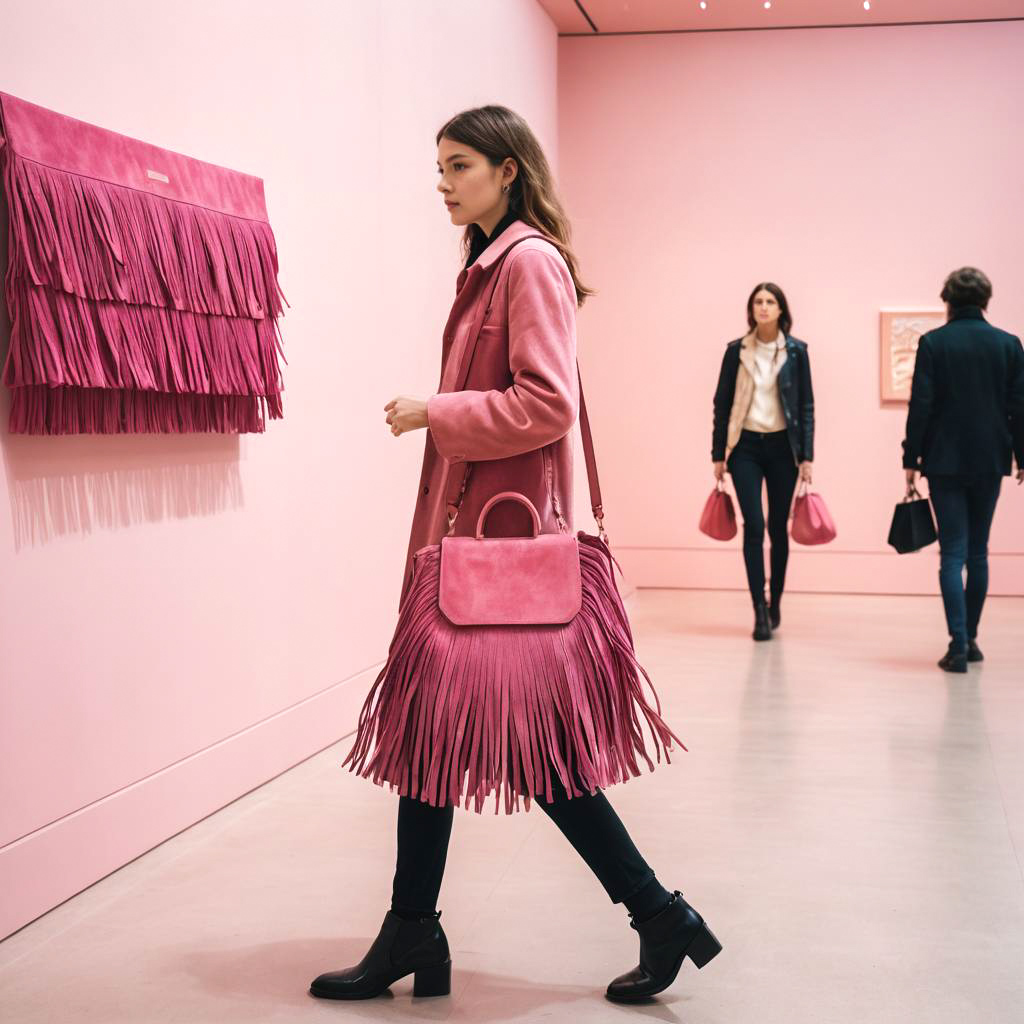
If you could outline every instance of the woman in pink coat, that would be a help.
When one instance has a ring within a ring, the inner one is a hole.
[[[396,437],[425,427],[426,444],[402,589],[403,602],[413,580],[414,554],[449,534],[450,515],[456,514],[451,534],[472,536],[483,504],[496,493],[515,490],[527,496],[540,515],[540,533],[572,531],[572,427],[579,409],[575,324],[576,309],[590,292],[579,280],[567,219],[556,196],[545,155],[528,125],[507,107],[489,106],[459,113],[437,133],[439,186],[452,223],[464,227],[466,263],[456,282],[456,297],[443,335],[442,370],[438,392],[426,401],[400,394],[385,405],[386,421]],[[643,858],[600,788],[573,773],[568,791],[553,771],[552,789],[524,794],[527,810],[532,796],[585,860],[614,903],[623,903],[640,938],[640,965],[609,983],[607,997],[625,1001],[643,999],[671,985],[687,955],[700,968],[721,949],[701,916],[678,893],[665,890]],[[391,904],[377,938],[359,965],[318,976],[311,985],[312,995],[336,999],[372,998],[401,978],[413,973],[415,995],[448,995],[452,960],[436,907],[454,815],[454,804],[442,805],[434,793],[404,791],[399,800],[397,861]],[[488,536],[530,535],[534,527],[524,505],[508,502],[495,505],[487,520]],[[458,380],[463,353],[486,305],[487,312],[464,383]],[[448,472],[472,463],[460,500],[450,507]],[[366,725],[361,717],[359,736],[348,759],[364,773]],[[664,735],[672,734],[648,707]]]

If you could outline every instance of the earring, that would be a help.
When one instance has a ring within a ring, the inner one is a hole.
[[[510,190],[510,185],[507,184],[502,187],[502,192],[503,194],[507,194]]]

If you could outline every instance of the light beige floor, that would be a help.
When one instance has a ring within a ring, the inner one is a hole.
[[[14,1022],[189,1022],[458,1020],[479,1022],[652,1020],[668,1022],[998,1024],[1024,1021],[1024,629],[1024,600],[991,600],[982,638],[988,661],[965,676],[946,676],[933,665],[943,646],[939,599],[788,596],[782,634],[768,645],[749,641],[748,604],[740,594],[643,590],[630,602],[638,649],[660,689],[668,717],[691,749],[668,767],[607,793],[666,886],[682,888],[724,942],[725,952],[698,974],[689,963],[660,1002],[629,1009],[603,1001],[604,984],[636,961],[636,935],[544,815],[458,815],[440,904],[455,963],[451,998],[412,1001],[411,978],[371,1003],[323,1003],[305,994],[313,975],[357,961],[384,917],[393,866],[394,796],[337,768],[348,741],[325,751],[122,869],[0,944],[0,1020]]]

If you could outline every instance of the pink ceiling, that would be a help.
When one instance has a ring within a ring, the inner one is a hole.
[[[699,0],[579,0],[538,0],[554,21],[560,34],[588,34],[599,33],[689,31],[840,25],[860,25],[1024,18],[1024,0],[871,0],[871,10],[865,10],[863,0],[772,0],[770,9],[765,9],[764,0],[707,0],[707,10],[701,10]]]

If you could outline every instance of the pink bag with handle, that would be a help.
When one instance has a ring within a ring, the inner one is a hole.
[[[804,545],[820,545],[832,541],[837,535],[834,523],[821,495],[810,491],[807,484],[803,483],[798,491],[792,511],[791,532],[792,540]]]
[[[480,512],[475,537],[444,537],[441,542],[439,609],[450,622],[457,625],[505,625],[562,624],[569,622],[579,613],[582,602],[582,577],[577,538],[568,533],[540,534],[540,516],[531,501],[519,492],[505,491],[491,497]],[[484,525],[489,512],[496,504],[510,500],[522,503],[530,513],[534,529],[530,537],[484,538]]]
[[[615,581],[589,420],[580,380],[579,421],[597,536],[580,531],[541,535],[538,511],[525,495],[508,490],[492,495],[480,512],[474,536],[452,536],[472,464],[448,474],[449,535],[414,552],[412,580],[402,602],[387,659],[364,702],[354,743],[343,763],[356,773],[433,806],[464,805],[480,812],[492,791],[496,813],[503,796],[506,814],[538,797],[552,798],[552,778],[557,776],[572,796],[582,795],[577,779],[588,793],[641,774],[640,762],[655,768],[643,735],[646,726],[657,758],[668,760],[673,741],[685,748],[662,718],[658,697],[635,653],[629,621]],[[488,538],[483,534],[487,516],[497,503],[510,500],[523,504],[532,515],[532,535]],[[472,331],[460,368],[459,387],[464,385],[484,313]]]
[[[731,540],[737,533],[737,523],[733,502],[722,481],[718,481],[707,501],[700,519],[699,528],[701,532],[716,540],[725,541]]]

